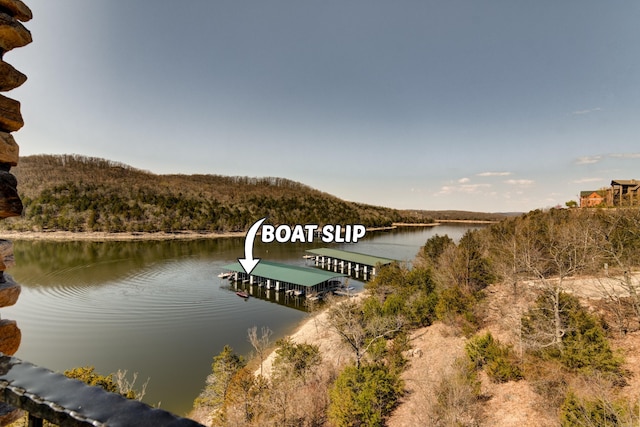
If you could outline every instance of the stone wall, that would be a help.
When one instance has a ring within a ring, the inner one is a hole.
[[[0,219],[21,215],[23,207],[17,191],[17,179],[10,173],[11,167],[17,166],[19,158],[19,148],[11,133],[23,128],[24,123],[20,109],[20,103],[16,100],[0,94]],[[32,18],[31,10],[20,0],[0,0],[0,92],[7,92],[21,85],[26,81],[27,77],[4,60],[5,55],[12,50],[29,44],[32,40],[31,34],[22,23],[28,21]],[[12,281],[10,277],[5,275],[5,270],[13,265],[13,247],[10,241],[0,240],[0,303],[0,307],[15,304],[19,294],[19,286]],[[2,351],[0,340],[0,351]]]
[[[23,206],[17,191],[17,179],[10,173],[11,167],[18,165],[19,148],[12,134],[22,128],[24,124],[19,101],[0,94],[0,219],[22,215]],[[32,19],[32,11],[20,0],[0,0],[0,92],[7,92],[20,86],[27,80],[26,76],[5,61],[5,54],[16,48],[22,47],[32,42],[31,34],[22,23]],[[20,286],[9,276],[5,274],[5,270],[14,264],[13,246],[10,241],[0,239],[0,307],[10,306],[16,303],[20,293]],[[17,351],[22,337],[16,321],[0,318],[0,353],[12,355]],[[22,412],[0,402],[0,425],[5,425],[20,416]]]

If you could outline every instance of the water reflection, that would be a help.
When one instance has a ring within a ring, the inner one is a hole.
[[[60,283],[71,285],[81,284],[100,285],[123,279],[132,275],[132,271],[143,270],[164,260],[188,258],[205,260],[210,258],[209,254],[228,255],[229,259],[238,258],[237,250],[240,239],[223,239],[182,241],[142,241],[120,242],[113,241],[97,242],[78,241],[74,242],[40,241],[22,241],[15,244],[15,258],[20,260],[13,270],[15,275],[20,277],[21,283],[33,286],[43,286]]]

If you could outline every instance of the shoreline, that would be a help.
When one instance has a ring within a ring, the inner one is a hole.
[[[246,232],[224,232],[220,233],[210,232],[206,233],[202,232],[184,231],[171,233],[163,232],[81,232],[59,231],[20,231],[2,230],[0,233],[0,239],[14,240],[27,240],[31,241],[36,240],[59,241],[121,241],[188,240],[245,237]]]
[[[327,305],[301,319],[292,326],[288,333],[278,339],[290,338],[296,344],[308,344],[317,345],[324,365],[336,371],[353,360],[353,353],[334,329],[329,326],[328,315],[330,307]],[[258,355],[250,353],[247,357],[247,367],[257,378],[260,374],[267,378],[271,377],[273,363],[277,355],[278,346],[275,339],[265,352],[264,359],[260,360]],[[185,416],[205,425],[210,425],[212,420],[210,414],[202,411],[200,406],[194,406]],[[362,298],[366,296],[366,290],[352,295],[352,298]]]
[[[437,220],[439,224],[452,223],[473,224],[493,224],[501,222],[500,220],[461,220],[447,219],[445,220]]]
[[[165,232],[88,232],[84,231],[80,232],[64,231],[28,231],[0,230],[0,239],[11,240],[19,240],[32,241],[36,240],[59,241],[152,241],[212,239],[225,238],[242,238],[246,237],[246,231],[234,232],[207,232],[187,231]],[[400,226],[435,226],[440,224],[405,224],[400,223],[387,227],[374,227],[365,229],[368,232],[391,231],[396,229]]]
[[[232,238],[242,238],[246,237],[246,231],[232,232],[207,232],[187,231],[165,232],[97,232],[47,231],[28,231],[0,230],[0,239],[32,241],[38,240],[57,241],[93,241],[97,242],[106,241],[147,241],[186,240]],[[402,227],[436,227],[442,224],[451,223],[476,224],[492,224],[500,221],[484,220],[439,220],[433,223],[394,223],[390,226],[382,227],[371,227],[366,229],[367,232],[392,231]]]
[[[300,320],[292,329],[290,333],[283,336],[283,338],[289,337],[294,343],[301,344],[305,343],[310,344],[317,345],[325,362],[330,364],[335,367],[339,367],[347,363],[354,358],[351,350],[343,341],[336,331],[329,324],[328,317],[330,305],[323,305],[321,309],[313,313],[308,313],[308,316]],[[262,363],[264,372],[268,377],[271,371],[272,363],[276,356],[277,347],[273,346],[268,352]],[[332,303],[339,304],[343,301],[351,300],[358,301],[369,296],[366,289],[354,294],[347,298],[342,297]],[[254,373],[256,375],[260,373],[259,364],[258,360],[258,366]]]
[[[433,223],[393,223],[393,228],[404,227],[435,227],[441,225],[440,222],[435,222]]]

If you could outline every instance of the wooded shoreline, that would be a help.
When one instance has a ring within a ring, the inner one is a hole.
[[[207,239],[245,237],[247,231],[233,232],[203,232],[189,231],[163,232],[82,232],[60,231],[28,231],[0,230],[0,239],[15,240],[28,240],[71,241],[137,241],[144,240],[148,241],[159,240],[184,240]],[[386,231],[390,231],[402,227],[434,227],[444,223],[487,224],[494,223],[497,221],[471,220],[446,220],[430,223],[395,223],[389,227],[375,227],[367,228],[367,232]]]
[[[80,232],[58,231],[16,231],[2,230],[0,233],[0,239],[17,240],[38,240],[61,241],[129,241],[144,240],[148,241],[159,240],[184,240],[207,239],[244,237],[246,232],[232,232],[212,233],[185,231],[171,233],[163,232]]]

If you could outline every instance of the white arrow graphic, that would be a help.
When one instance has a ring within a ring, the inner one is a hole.
[[[246,235],[245,242],[245,258],[238,258],[239,262],[247,274],[250,274],[260,261],[259,257],[255,259],[253,257],[253,246],[254,240],[258,230],[262,224],[266,219],[266,217],[259,220],[252,225],[248,231]]]

